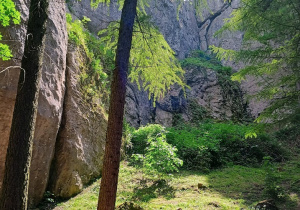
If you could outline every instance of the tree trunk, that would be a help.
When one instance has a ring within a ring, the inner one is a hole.
[[[21,64],[22,70],[20,74],[16,99],[7,153],[5,167],[5,172],[0,203],[0,210],[27,210],[29,175],[31,161],[33,137],[34,133],[37,110],[39,87],[41,77],[45,35],[46,26],[46,22],[48,18],[48,0],[31,0],[29,12],[29,17],[24,52]]]
[[[106,137],[106,145],[104,159],[98,205],[98,210],[114,210],[115,206],[120,160],[120,152],[122,133],[123,118],[124,110],[126,89],[128,66],[131,46],[134,21],[136,13],[137,0],[125,0],[122,12],[119,32],[119,36],[115,64],[115,69],[113,75],[113,80],[111,86],[110,108],[109,109],[108,127]]]

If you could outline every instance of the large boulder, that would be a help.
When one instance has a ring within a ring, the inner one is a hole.
[[[86,102],[82,93],[79,78],[82,71],[82,63],[85,63],[84,55],[75,47],[69,45],[67,57],[67,70],[66,91],[64,103],[64,109],[63,118],[58,136],[53,164],[50,184],[49,189],[57,196],[65,198],[68,198],[80,192],[87,183],[91,180],[99,177],[102,167],[105,143],[105,138],[107,123],[107,119],[104,114],[103,109],[87,102]]]
[[[34,205],[38,203],[42,198],[48,183],[50,167],[54,154],[55,145],[58,131],[61,123],[61,119],[63,111],[63,106],[65,90],[66,61],[67,45],[67,36],[65,14],[65,6],[59,1],[54,1],[50,3],[49,14],[49,19],[47,23],[47,29],[46,46],[44,56],[44,61],[41,86],[40,87],[39,101],[37,121],[34,140],[32,161],[30,177],[29,194],[29,202]]]

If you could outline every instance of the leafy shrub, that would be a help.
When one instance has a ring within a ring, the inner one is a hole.
[[[131,142],[133,146],[129,151],[128,153],[131,154],[145,154],[145,150],[146,148],[149,144],[148,140],[154,138],[160,134],[164,133],[166,132],[164,127],[160,125],[156,124],[152,124],[142,127],[139,128],[139,129],[132,132],[131,141]]]
[[[134,154],[131,160],[136,164],[141,164],[145,166],[148,164],[149,168],[156,168],[157,172],[164,167],[169,170],[167,165],[160,168],[160,161],[169,160],[175,162],[178,160],[166,156],[176,152],[178,156],[183,162],[183,168],[190,170],[201,170],[205,172],[211,169],[233,164],[246,165],[257,165],[261,164],[265,156],[270,156],[273,161],[282,161],[287,154],[276,138],[270,135],[262,133],[255,138],[245,138],[245,134],[252,130],[252,126],[242,125],[242,124],[205,122],[197,125],[193,124],[181,124],[181,126],[173,127],[166,129],[160,125],[155,124],[142,127],[132,132],[131,137],[131,142],[132,148],[128,148],[129,154]],[[174,145],[178,149],[172,149]]]
[[[143,166],[147,171],[168,172],[178,171],[178,167],[182,166],[182,160],[178,159],[176,154],[177,148],[167,143],[166,138],[166,132],[165,128],[160,125],[155,124],[142,127],[135,131],[133,133],[131,140],[133,146],[131,152],[134,153],[131,157],[131,163],[135,164],[139,164]]]
[[[134,156],[136,160],[141,160],[141,163],[142,161],[144,167],[149,171],[168,172],[178,171],[178,167],[182,166],[182,162],[183,163],[181,159],[177,158],[176,151],[177,153],[177,148],[167,143],[165,134],[162,134],[153,139],[148,139],[149,145],[145,150],[145,154],[144,156],[139,154],[133,155]]]
[[[189,170],[200,170],[204,172],[209,172],[210,167],[211,168],[210,164],[212,157],[212,155],[207,148],[203,147],[201,147],[197,149],[193,148],[184,147],[179,149],[178,155],[183,161],[183,168]]]
[[[123,122],[122,143],[121,141],[121,158],[122,160],[127,158],[128,156],[128,150],[129,152],[132,148],[132,141],[131,143],[132,134],[135,130],[135,128],[130,126],[129,123],[126,122],[126,119],[124,119]]]
[[[212,55],[209,55],[204,52],[199,50],[194,50],[196,51],[192,51],[188,57],[180,61],[182,67],[188,68],[192,67],[193,68],[200,68],[211,69],[219,73],[227,75],[231,75],[232,70],[231,67],[227,67],[222,65],[221,62]]]
[[[187,125],[179,128],[168,128],[167,141],[178,148],[178,155],[184,162],[183,167],[186,169],[201,170],[206,171],[210,169],[224,166],[230,164],[250,165],[249,164],[255,165],[262,162],[264,156],[271,156],[273,160],[280,161],[285,152],[275,139],[265,134],[262,134],[256,138],[245,139],[245,135],[251,127],[244,125],[240,125],[229,123],[203,123],[196,126]]]
[[[209,115],[207,109],[206,111],[205,107],[199,105],[196,100],[193,99],[189,101],[188,105],[188,109],[190,113],[190,121],[191,123],[195,123],[197,124],[204,120],[204,119],[208,118]]]
[[[297,147],[300,148],[300,142],[297,142],[297,138],[299,138],[300,134],[300,127],[299,129],[300,122],[295,123],[294,125],[294,123],[289,126],[285,127],[281,129],[276,132],[275,133],[276,138],[285,143],[289,143],[296,144]],[[297,116],[300,120],[300,115],[298,116]]]

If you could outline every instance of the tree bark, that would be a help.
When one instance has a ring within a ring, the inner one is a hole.
[[[120,160],[120,152],[122,133],[123,118],[125,101],[126,88],[128,67],[131,45],[134,21],[136,13],[137,0],[125,0],[122,12],[119,33],[118,45],[116,53],[115,68],[113,75],[113,80],[111,86],[110,108],[109,109],[108,127],[106,137],[106,145],[104,159],[98,205],[98,210],[114,210],[115,206]]]
[[[38,102],[39,86],[41,78],[43,54],[44,50],[44,45],[46,26],[46,22],[48,18],[48,0],[31,0],[29,12],[29,18],[28,22],[24,53],[21,63],[22,70],[20,74],[16,99],[7,153],[5,167],[5,172],[1,197],[0,202],[0,210],[27,210],[29,178],[29,173],[31,161],[33,137],[34,133]]]

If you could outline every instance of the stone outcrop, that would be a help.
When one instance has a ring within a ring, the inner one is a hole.
[[[51,163],[54,155],[55,144],[63,110],[63,105],[65,90],[66,52],[67,54],[67,36],[65,18],[65,6],[59,1],[55,1],[50,4],[49,13],[49,20],[47,23],[47,31],[46,46],[44,55],[42,79],[40,88],[38,112],[37,121],[34,139],[29,190],[29,203],[33,205],[38,203],[42,198],[47,186],[48,182]]]
[[[79,50],[69,45],[68,50],[67,58],[66,91],[64,103],[64,111],[61,125],[56,144],[55,155],[51,172],[52,172],[49,190],[59,197],[68,198],[80,192],[85,184],[89,183],[93,179],[99,177],[102,166],[104,151],[107,120],[101,108],[94,107],[85,101],[81,93],[80,84],[78,77],[82,71],[81,64],[85,62],[84,59]]]
[[[49,20],[47,24],[46,48],[45,49],[43,70],[39,98],[39,103],[32,158],[32,163],[30,173],[29,200],[29,204],[37,204],[42,198],[48,183],[49,173],[51,163],[54,153],[54,147],[63,109],[62,109],[65,87],[64,85],[65,79],[66,53],[67,49],[67,36],[65,20],[65,7],[61,2],[55,1],[50,4],[49,13]],[[1,135],[1,145],[0,152],[1,156],[0,165],[0,182],[2,182],[4,169],[5,156],[8,140],[16,91],[18,76],[18,70],[12,69],[0,75],[1,86],[0,103],[0,107],[1,119],[0,125]],[[27,1],[15,1],[18,8],[22,13],[22,21],[21,25],[7,29],[7,34],[6,38],[12,40],[13,43],[8,42],[12,49],[18,61],[21,59],[26,31],[26,21],[28,14]],[[5,67],[12,65],[20,65],[20,61],[14,64],[10,62],[3,62],[0,66]]]
[[[187,84],[191,86],[191,89],[187,89],[187,96],[185,99],[182,91],[174,86],[164,99],[157,102],[155,107],[152,106],[152,102],[148,100],[147,93],[138,90],[135,85],[128,85],[127,94],[126,118],[135,127],[155,122],[170,126],[174,115],[180,113],[186,121],[190,119],[188,107],[191,101],[195,102],[209,111],[211,116],[220,119],[231,119],[236,113],[232,113],[237,110],[247,115],[249,113],[254,117],[258,116],[260,112],[266,108],[268,104],[264,101],[259,102],[252,99],[240,98],[247,94],[254,94],[261,89],[257,84],[256,78],[249,78],[241,83],[241,91],[230,97],[225,96],[215,73],[208,70],[206,77],[200,72],[196,73],[195,69],[186,71],[186,76]],[[178,58],[184,58],[192,49],[199,49],[205,52],[209,52],[209,46],[213,45],[227,49],[231,49],[238,50],[242,48],[243,32],[239,31],[235,32],[226,32],[220,36],[215,37],[214,35],[224,24],[224,19],[228,18],[234,9],[239,7],[239,0],[234,0],[230,3],[220,0],[208,1],[209,10],[205,8],[201,13],[201,17],[195,15],[195,12],[191,5],[185,4],[181,9],[179,13],[179,19],[176,19],[176,5],[172,2],[167,0],[152,3],[148,13],[153,15],[153,19],[171,47],[176,53]],[[243,63],[223,60],[223,65],[232,67],[235,72],[244,67]],[[238,97],[238,103],[233,97]]]
[[[150,8],[146,8],[147,12],[152,18],[153,22],[157,25],[163,35],[179,59],[185,58],[190,51],[197,49],[204,51],[209,51],[209,45],[214,45],[232,49],[241,49],[243,34],[242,32],[226,33],[221,37],[214,37],[214,33],[224,25],[224,18],[228,18],[233,10],[239,6],[239,0],[233,0],[230,4],[221,0],[208,1],[209,10],[204,8],[201,12],[201,17],[197,16],[193,5],[187,2],[184,3],[178,12],[178,6],[175,1],[165,0],[160,1],[150,1]],[[221,89],[216,76],[214,76],[214,79],[210,78],[209,85],[202,83],[194,86],[193,82],[191,90],[187,90],[187,98],[183,98],[183,92],[174,87],[166,97],[160,101],[153,107],[153,102],[148,100],[148,94],[139,90],[135,84],[128,84],[127,88],[126,109],[125,117],[135,127],[153,122],[171,125],[172,120],[174,113],[183,113],[183,117],[188,121],[187,107],[189,103],[189,97],[195,99],[199,106],[202,106],[210,110],[213,117],[221,119],[230,119],[233,114],[230,107],[223,98]],[[91,9],[89,0],[68,3],[71,12],[74,16],[80,19],[86,16],[92,20],[88,24],[89,30],[96,34],[100,30],[106,27],[112,21],[120,20],[120,12],[115,0],[111,1],[109,9],[106,5],[100,5],[95,9]],[[246,82],[242,84],[244,94],[248,92],[248,87],[253,92],[257,91],[258,87],[253,83]],[[263,106],[256,106],[255,102],[250,101],[250,111],[255,117],[263,108]],[[230,66],[235,70],[240,69],[244,64],[224,60],[222,64]],[[200,73],[196,77],[201,80],[205,81],[207,79]],[[178,104],[175,111],[171,104]],[[188,71],[185,77],[190,77],[190,71]],[[211,73],[210,75],[216,75]]]
[[[159,1],[152,1],[148,10],[148,14],[151,16],[153,21],[163,35],[168,43],[175,52],[178,58],[182,59],[186,57],[191,50],[199,49],[200,45],[200,40],[199,33],[197,25],[197,16],[195,16],[195,11],[193,6],[189,2],[185,2],[181,7],[178,14],[178,6],[175,1],[165,0]]]
[[[188,121],[193,120],[194,115],[208,115],[214,118],[219,119],[227,120],[229,119],[236,120],[247,114],[246,105],[243,100],[242,92],[237,88],[233,88],[229,90],[224,90],[224,88],[219,81],[217,73],[215,71],[208,69],[203,69],[191,68],[186,70],[186,76],[185,74],[186,84],[191,88],[186,90],[186,97],[181,87],[175,86],[171,87],[165,97],[157,101],[154,108],[152,101],[149,101],[147,92],[137,90],[137,85],[129,84],[127,88],[126,99],[126,109],[125,113],[126,119],[132,126],[137,127],[151,123],[158,123],[167,126],[172,126],[178,114],[182,117],[182,120]]]

